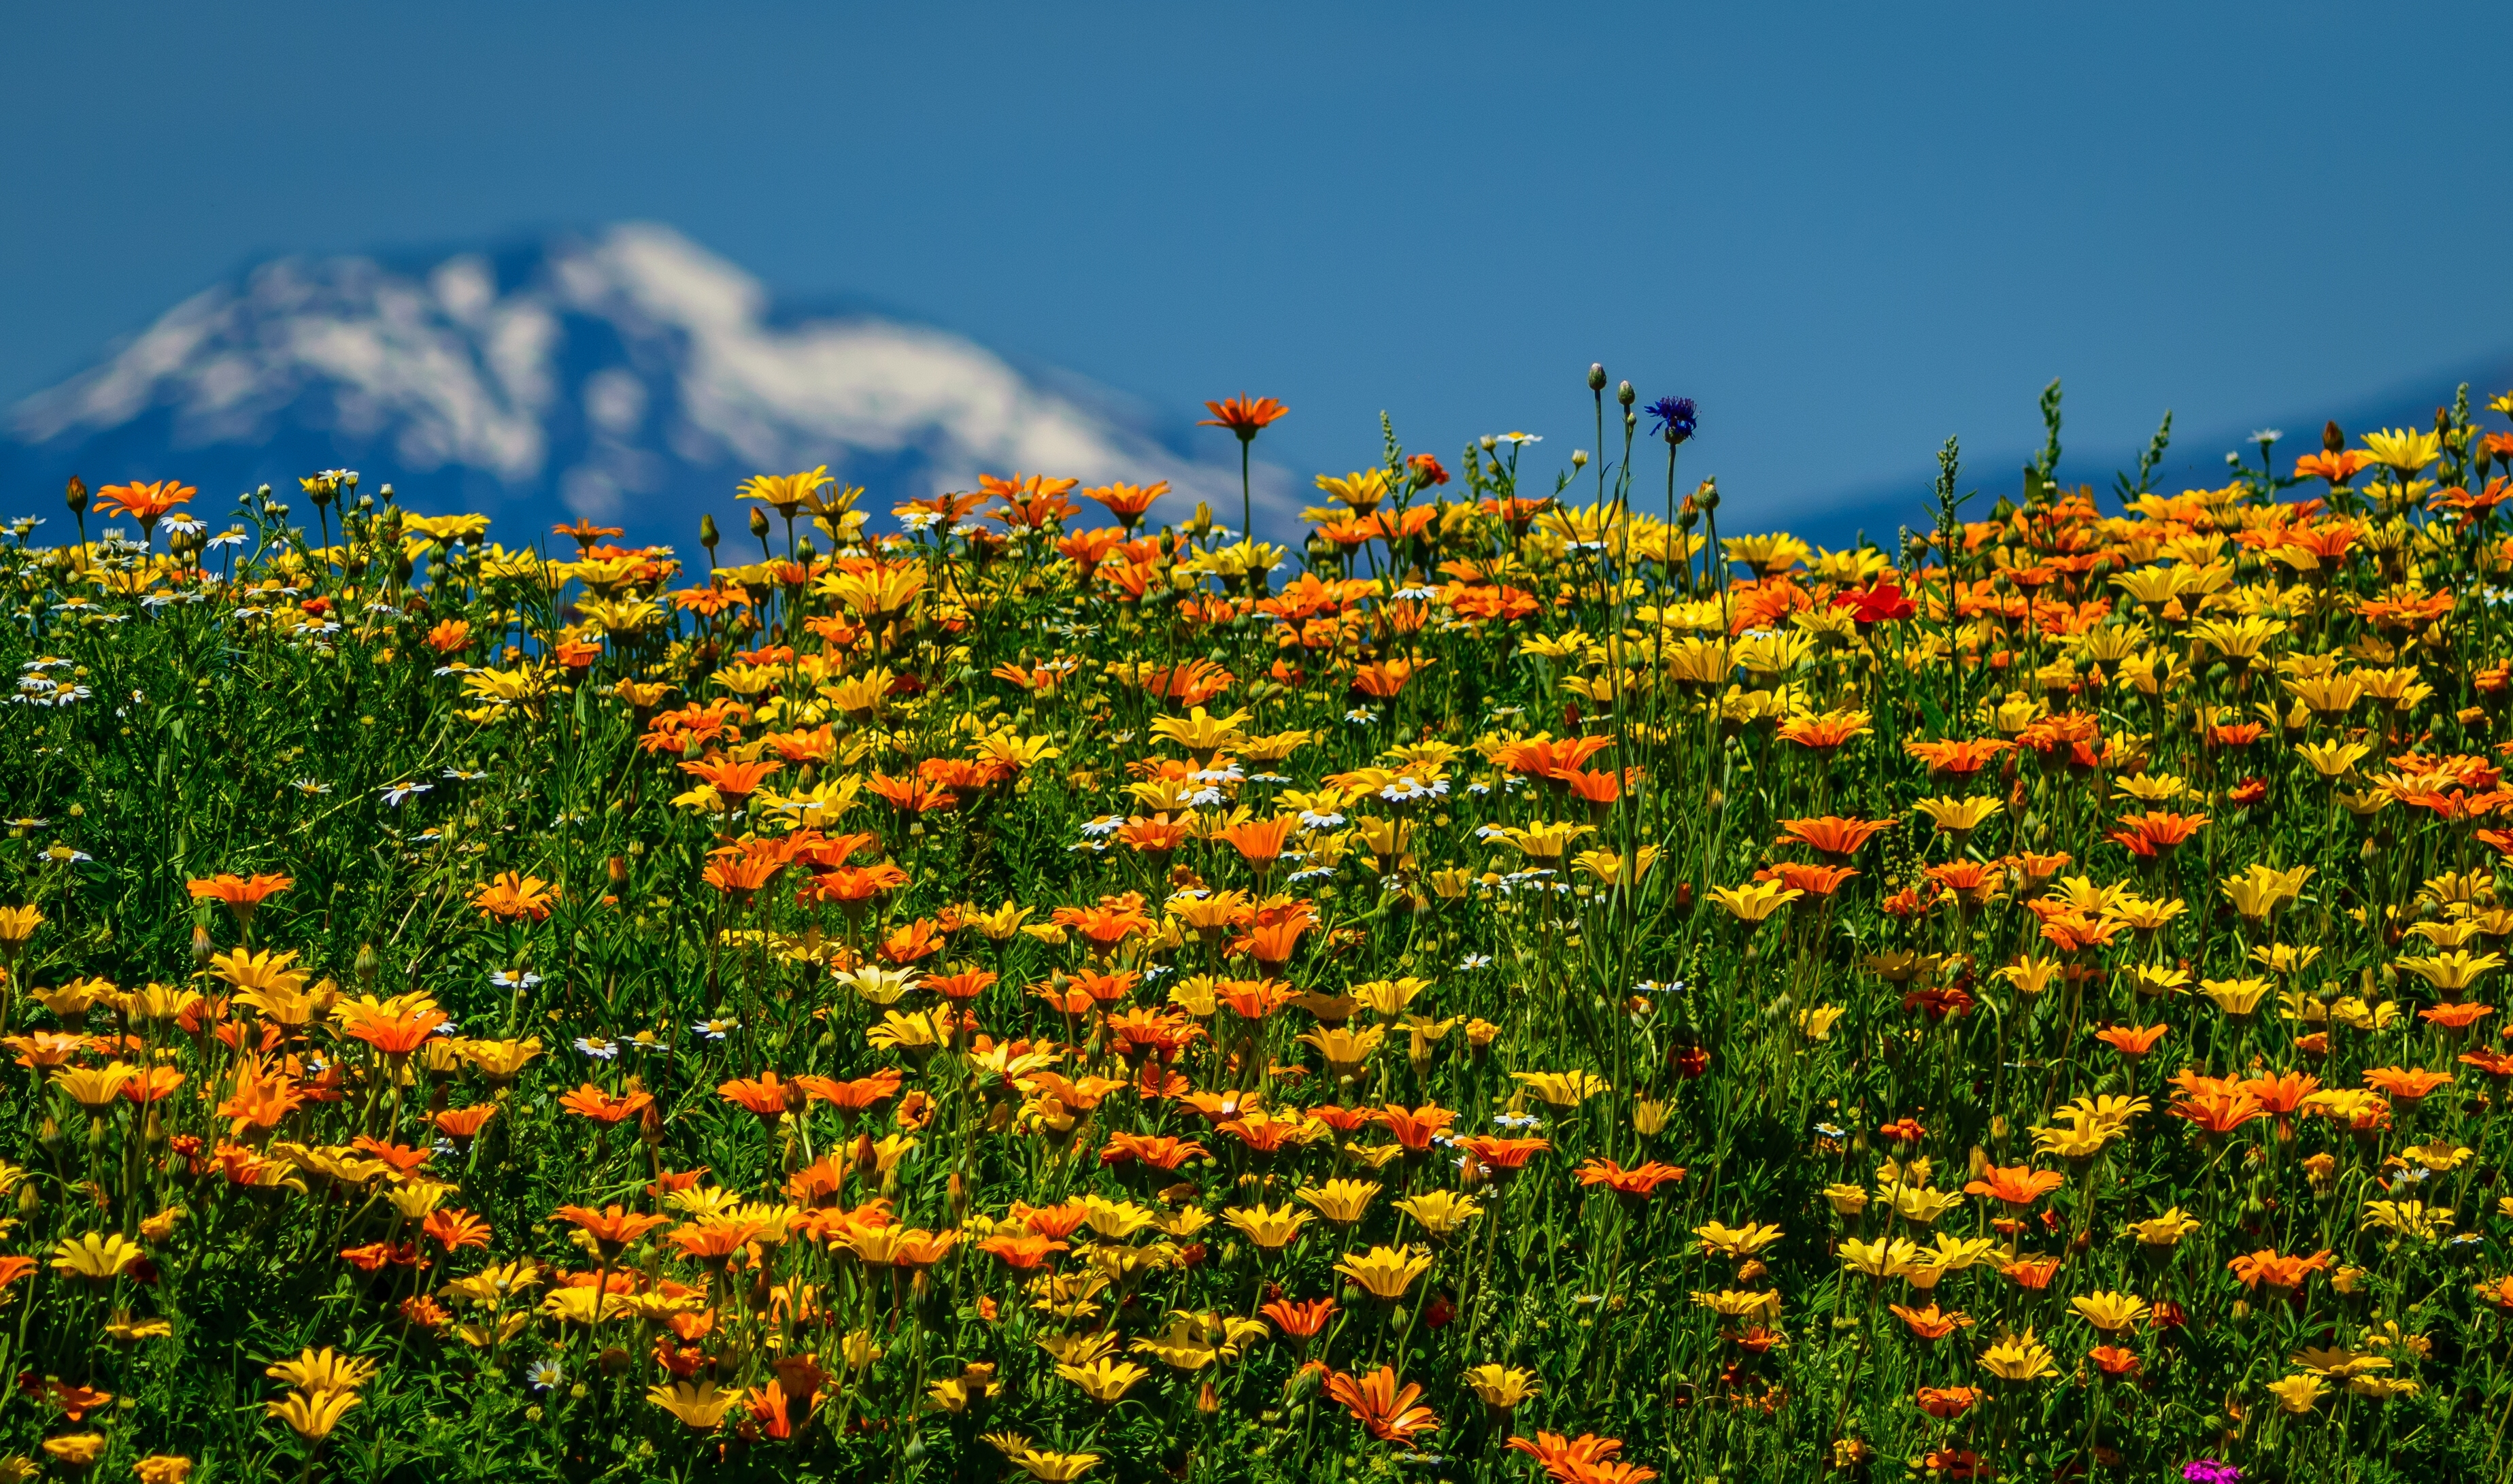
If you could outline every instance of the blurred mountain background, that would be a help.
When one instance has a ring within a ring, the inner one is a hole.
[[[261,482],[283,490],[316,469],[358,468],[368,491],[386,481],[417,510],[490,513],[499,539],[521,543],[578,518],[624,528],[633,540],[691,542],[703,510],[742,546],[733,492],[748,474],[828,466],[835,478],[869,488],[864,506],[882,522],[897,500],[976,486],[978,473],[1046,473],[1097,483],[1168,481],[1178,498],[1162,512],[1181,519],[1201,498],[1237,524],[1240,470],[1192,457],[1189,419],[1162,418],[1109,389],[1051,367],[1021,367],[959,335],[843,305],[778,305],[756,280],[663,225],[628,224],[486,247],[402,255],[270,259],[184,301],[91,368],[16,405],[0,423],[0,483],[14,511],[76,474],[91,484],[172,477],[202,487],[206,510]],[[1281,470],[1261,470],[1267,526],[1285,530],[1297,513]]]

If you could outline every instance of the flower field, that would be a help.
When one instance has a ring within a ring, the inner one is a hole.
[[[643,548],[599,526],[509,531],[334,470],[219,510],[176,481],[82,486],[0,545],[12,694],[0,783],[0,1480],[1199,1480],[2479,1479],[2513,1471],[2513,1193],[2500,1184],[2513,1030],[2486,1001],[2507,963],[2513,649],[2503,606],[2513,397],[2285,454],[2264,434],[2212,490],[2153,489],[2165,439],[2103,491],[2060,480],[2058,431],[2012,497],[1967,496],[1957,456],[1888,544],[1821,551],[1695,480],[1693,403],[1644,404],[1595,372],[1573,420],[1594,452],[1514,433],[1324,478],[1297,550],[1166,491],[1017,473],[903,503],[810,472],[752,480],[747,530]],[[1283,408],[1238,397],[1211,409],[1247,456]]]

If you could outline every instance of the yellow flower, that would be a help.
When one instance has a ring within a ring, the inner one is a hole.
[[[2413,475],[2438,460],[2441,454],[2441,437],[2434,431],[2385,429],[2361,435],[2361,442],[2375,461],[2387,466],[2402,478]]]
[[[2199,983],[2202,993],[2226,1015],[2244,1017],[2254,1014],[2271,986],[2269,981],[2257,978],[2243,978],[2232,980],[2204,979]]]
[[[2008,1332],[1979,1355],[1981,1365],[1995,1376],[2010,1382],[2030,1382],[2056,1374],[2055,1360],[2048,1346],[2039,1342],[2033,1329],[2028,1326],[2020,1336]]]
[[[2319,1375],[2305,1373],[2290,1376],[2280,1381],[2267,1384],[2266,1389],[2274,1395],[2285,1412],[2296,1415],[2310,1413],[2329,1388]]]
[[[1889,1198],[1896,1213],[1903,1219],[1922,1225],[1931,1225],[1951,1210],[1962,1205],[1964,1198],[1958,1193],[1938,1191],[1925,1185],[1894,1183],[1880,1188],[1880,1198]]]
[[[2335,781],[2345,776],[2373,749],[2369,743],[2339,741],[2340,742],[2297,743],[2294,749],[2319,777],[2327,781]]]
[[[720,1390],[713,1379],[702,1382],[654,1385],[646,1394],[650,1401],[671,1414],[686,1426],[696,1431],[709,1431],[720,1425],[727,1413],[746,1400],[743,1389]]]
[[[140,1069],[116,1060],[100,1068],[62,1068],[54,1070],[51,1080],[93,1117],[100,1116],[112,1105],[125,1085],[140,1074]]]
[[[1895,1238],[1889,1241],[1882,1239],[1870,1242],[1851,1240],[1842,1243],[1840,1251],[1844,1266],[1876,1278],[1900,1276],[1910,1271],[1919,1253],[1917,1244],[1907,1239]]]
[[[93,1465],[102,1453],[107,1441],[105,1435],[100,1432],[86,1432],[46,1439],[41,1446],[43,1451],[73,1468],[83,1469]]]
[[[1712,889],[1707,895],[1710,900],[1740,921],[1757,924],[1766,920],[1781,907],[1801,898],[1805,894],[1775,879],[1748,883],[1742,886]]]
[[[1009,1456],[1011,1462],[1034,1479],[1046,1484],[1066,1484],[1081,1477],[1100,1461],[1101,1456],[1088,1453],[1060,1453],[1031,1449],[1024,1449]]]
[[[1057,1372],[1059,1377],[1073,1384],[1094,1401],[1102,1405],[1110,1405],[1121,1399],[1129,1388],[1151,1374],[1145,1367],[1103,1356],[1084,1365],[1057,1365]]]
[[[1850,1217],[1861,1215],[1869,1200],[1868,1194],[1863,1186],[1848,1183],[1836,1183],[1826,1186],[1822,1193],[1838,1214]]]
[[[1481,1214],[1481,1208],[1468,1197],[1450,1191],[1433,1191],[1395,1202],[1393,1208],[1412,1218],[1435,1238],[1446,1238],[1464,1223]]]
[[[51,1265],[58,1270],[100,1282],[115,1279],[143,1257],[143,1250],[119,1233],[90,1232],[59,1243],[54,1250]]]
[[[1558,1107],[1575,1107],[1594,1094],[1611,1090],[1604,1079],[1585,1071],[1554,1072],[1534,1072],[1519,1071],[1510,1073],[1513,1079],[1524,1084],[1544,1102]]]
[[[310,1393],[334,1391],[355,1391],[374,1376],[378,1368],[378,1362],[339,1354],[328,1345],[319,1351],[309,1346],[293,1359],[276,1363],[266,1368],[265,1375],[296,1389]]]
[[[1416,1278],[1430,1269],[1434,1261],[1428,1253],[1411,1249],[1377,1246],[1356,1255],[1348,1255],[1336,1263],[1334,1270],[1348,1277],[1376,1298],[1391,1302],[1401,1298]]]
[[[167,1455],[151,1455],[139,1460],[134,1464],[135,1476],[139,1484],[187,1484],[193,1467],[192,1461],[182,1456]]]
[[[2454,994],[2468,988],[2481,977],[2504,966],[2506,959],[2493,952],[2473,954],[2464,948],[2457,948],[2450,953],[2424,957],[2405,957],[2395,960],[2397,967],[2422,979],[2439,990]]]
[[[1495,1362],[1467,1369],[1460,1378],[1489,1408],[1507,1412],[1539,1393],[1534,1373],[1522,1369],[1505,1367]]]
[[[294,1390],[280,1401],[264,1404],[267,1415],[279,1420],[305,1440],[318,1442],[328,1437],[350,1409],[360,1405],[360,1399],[353,1391],[328,1390],[310,1394]]]
[[[2450,1208],[2431,1206],[2417,1199],[2368,1201],[2364,1208],[2364,1219],[2360,1229],[2384,1229],[2420,1241],[2436,1240],[2453,1226],[2453,1211]]]
[[[1339,1179],[1329,1181],[1318,1186],[1299,1188],[1294,1192],[1296,1198],[1315,1209],[1329,1221],[1339,1225],[1349,1225],[1359,1221],[1382,1186],[1378,1183]]]
[[[1540,862],[1560,862],[1570,843],[1580,836],[1593,832],[1593,825],[1538,822],[1528,827],[1502,826],[1492,828],[1489,833],[1507,842],[1529,859]]]
[[[1990,797],[1962,798],[1938,797],[1920,800],[1914,807],[1916,812],[1929,818],[1936,829],[1958,835],[1968,834],[2004,809],[2000,800]]]
[[[1694,1304],[1732,1319],[1751,1320],[1757,1318],[1777,1319],[1782,1298],[1777,1292],[1731,1289],[1714,1292],[1694,1291],[1691,1296]]]
[[[2132,1328],[2148,1314],[2151,1306],[2136,1296],[2114,1291],[2102,1291],[2093,1295],[2073,1298],[2070,1302],[2073,1308],[2097,1330],[2107,1334],[2116,1334]]]
[[[2186,1236],[2199,1229],[2202,1223],[2174,1206],[2158,1216],[2141,1222],[2130,1223],[2125,1229],[2142,1245],[2165,1248],[2175,1246]]]
[[[1359,1030],[1348,1026],[1321,1027],[1300,1033],[1298,1040],[1317,1049],[1328,1063],[1330,1074],[1336,1077],[1356,1076],[1383,1042],[1386,1032],[1384,1026],[1373,1025]]]
[[[1840,1007],[1826,1005],[1808,1008],[1799,1012],[1796,1021],[1799,1030],[1813,1042],[1826,1042],[1830,1040],[1833,1027],[1846,1012]]]
[[[1296,1238],[1303,1226],[1314,1218],[1309,1213],[1297,1210],[1288,1201],[1278,1210],[1271,1210],[1260,1202],[1253,1206],[1224,1208],[1222,1220],[1244,1233],[1260,1248],[1271,1251],[1284,1247]]]
[[[2281,905],[2297,898],[2303,885],[2314,872],[2311,866],[2299,866],[2285,872],[2255,862],[2240,874],[2224,878],[2220,884],[2222,894],[2244,918],[2255,924],[2264,921]]]
[[[1784,1233],[1779,1226],[1749,1222],[1743,1227],[1732,1228],[1720,1223],[1713,1222],[1694,1229],[1694,1235],[1700,1239],[1704,1255],[1724,1257],[1739,1261],[1750,1258],[1783,1238]]]

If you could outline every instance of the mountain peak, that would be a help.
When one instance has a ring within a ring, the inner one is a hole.
[[[1084,384],[1026,374],[965,336],[869,314],[780,317],[760,282],[666,226],[630,222],[503,247],[417,257],[274,258],[184,301],[96,367],[27,399],[0,418],[0,472],[11,484],[171,476],[206,486],[285,482],[319,467],[363,465],[423,507],[459,506],[527,519],[587,517],[656,537],[682,537],[700,509],[724,510],[744,475],[822,464],[889,500],[975,486],[978,472],[1047,472],[1093,482],[1168,480],[1183,499],[1235,500],[1236,470],[1181,453],[1183,424],[1167,432]]]

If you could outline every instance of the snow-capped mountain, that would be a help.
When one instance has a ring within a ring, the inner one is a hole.
[[[938,329],[865,315],[780,314],[759,282],[664,226],[633,223],[504,248],[401,261],[364,257],[274,259],[185,301],[96,367],[22,402],[0,418],[0,514],[48,508],[70,474],[99,483],[175,477],[201,487],[204,514],[258,482],[291,490],[298,475],[351,466],[422,511],[478,510],[498,517],[493,537],[516,543],[576,516],[626,527],[633,538],[691,542],[698,511],[713,510],[734,541],[732,492],[744,476],[818,466],[871,490],[864,505],[878,515],[899,499],[975,486],[977,473],[1044,473],[1094,482],[1169,480],[1182,517],[1200,497],[1236,515],[1238,469],[1186,457],[1186,419],[1163,428],[1102,391],[1057,373],[1026,374],[970,340]],[[1226,436],[1209,429],[1208,458],[1235,452]]]

